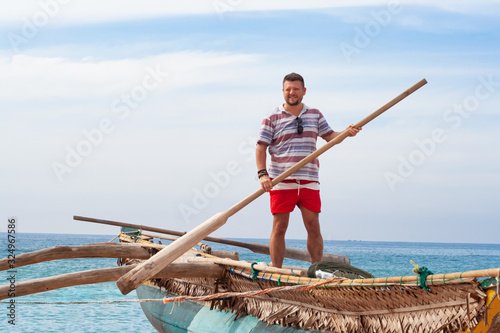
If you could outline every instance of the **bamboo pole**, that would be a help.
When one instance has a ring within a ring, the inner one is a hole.
[[[154,227],[129,223],[114,221],[78,216],[73,216],[74,220],[88,222],[111,225],[130,228],[140,230],[144,230],[173,235],[178,236],[182,236],[186,233],[177,231]],[[255,253],[270,255],[268,244],[256,243],[250,243],[213,237],[204,237],[203,240],[233,246],[244,248],[248,249]],[[308,252],[305,250],[286,247],[285,252],[285,258],[310,262],[310,258]],[[323,253],[323,260],[350,264],[350,260],[348,256],[328,253]],[[154,236],[149,234],[145,234],[149,236]]]
[[[263,194],[263,189],[259,189],[224,212],[220,212],[198,226],[171,244],[154,256],[125,274],[117,281],[117,285],[123,294],[127,294],[152,276],[166,267],[185,252],[203,239],[226,223],[227,219],[242,209]],[[343,141],[350,134],[347,128],[339,135],[317,150],[306,157],[273,180],[273,185],[277,184],[319,156],[333,146]],[[362,127],[375,118],[420,88],[428,82],[423,79],[377,110],[354,125],[356,127]]]
[[[434,281],[444,281],[452,279],[457,279],[494,277],[498,277],[500,273],[500,268],[488,269],[471,271],[439,274],[435,274],[427,276],[426,281],[428,284]],[[345,286],[353,284],[354,285],[374,285],[397,284],[416,283],[419,278],[418,274],[413,276],[379,278],[360,279],[350,280],[342,280],[339,282],[334,282],[329,285]]]
[[[27,253],[23,253],[16,256],[15,261],[15,267],[19,267],[49,261],[63,259],[86,258],[123,258],[146,259],[152,257],[148,250],[138,245],[114,243],[98,243],[79,246],[55,246],[51,248],[39,250]],[[0,260],[0,271],[11,269],[9,258],[4,258]]]
[[[146,233],[141,231],[141,235],[148,237],[160,239],[170,241],[175,241],[179,238],[177,237],[173,237],[161,235],[155,234]],[[205,245],[201,242],[196,245],[201,248]]]
[[[258,271],[268,272],[270,273],[286,275],[294,275],[303,277],[307,275],[307,269],[294,267],[289,269],[283,268],[279,268],[271,266],[268,266],[262,263],[258,263],[252,266],[252,263],[244,261],[235,260],[219,258],[205,258],[195,257],[193,258],[189,258],[187,262],[200,263],[213,263],[223,265],[236,267],[248,269],[254,269]]]
[[[126,243],[130,245],[134,245],[143,247],[148,248],[153,248],[159,250],[161,250],[167,246],[162,244],[157,244],[143,239],[139,239],[135,240],[131,237],[128,235],[121,233],[120,235],[119,233],[119,238],[120,242]]]
[[[129,265],[118,267],[92,270],[70,273],[27,281],[20,282],[16,282],[15,289],[11,289],[11,285],[4,285],[0,286],[0,300],[28,295],[73,286],[109,282],[115,281],[127,272],[138,265]],[[172,263],[168,268],[157,273],[153,278],[195,278],[200,277],[219,278],[223,276],[224,268],[213,263]]]
[[[141,231],[141,235],[152,238],[155,238],[163,240],[172,241],[176,241],[179,237],[166,236],[162,235],[146,233]],[[198,244],[199,247],[201,243]]]

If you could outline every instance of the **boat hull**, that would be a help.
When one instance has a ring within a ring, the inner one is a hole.
[[[235,314],[229,311],[211,310],[209,305],[202,304],[190,301],[163,304],[163,302],[142,302],[141,305],[143,311],[154,328],[159,332],[177,333],[184,332],[213,332],[222,333],[226,332],[251,333],[265,333],[270,332],[289,333],[316,332],[314,331],[306,331],[291,327],[284,327],[276,325],[269,325],[260,321],[256,317],[245,315],[241,316],[235,319]],[[173,297],[177,295],[168,293],[155,286],[143,284],[136,291],[139,299],[143,300],[148,299],[162,299],[165,297]]]

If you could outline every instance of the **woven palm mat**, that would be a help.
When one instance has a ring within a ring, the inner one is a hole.
[[[405,285],[377,287],[345,287],[319,288],[307,290],[276,291],[263,295],[248,297],[236,297],[214,300],[211,307],[234,312],[238,315],[252,315],[269,324],[298,327],[307,330],[343,333],[365,332],[370,333],[397,333],[456,332],[476,325],[483,315],[486,296],[475,280],[470,280],[466,283],[432,286],[430,293],[414,285]],[[276,287],[276,283],[268,281],[254,281],[231,273],[228,279],[216,281],[212,279],[171,279],[157,280],[157,285],[176,295],[202,296],[227,291],[238,292]]]

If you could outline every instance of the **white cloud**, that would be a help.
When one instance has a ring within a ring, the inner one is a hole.
[[[205,84],[212,82],[219,82],[225,80],[232,67],[254,63],[259,57],[254,55],[201,52],[178,52],[137,59],[130,59],[108,60],[93,62],[88,59],[79,61],[67,59],[60,57],[39,57],[24,55],[15,55],[9,60],[3,57],[0,61],[0,70],[2,74],[2,89],[0,89],[0,98],[7,100],[26,100],[27,94],[31,100],[53,98],[93,98],[101,96],[117,97],[121,94],[127,92],[135,86],[143,84],[143,80],[151,71],[160,73],[162,82],[158,86],[160,90]]]
[[[319,0],[313,1],[291,0],[276,0],[271,2],[263,0],[208,0],[186,1],[178,0],[168,1],[154,0],[136,1],[132,0],[114,1],[108,1],[88,0],[83,2],[70,0],[32,0],[30,1],[9,1],[8,5],[4,5],[0,14],[0,21],[4,25],[17,26],[21,27],[26,21],[35,22],[48,22],[55,25],[61,24],[65,25],[132,20],[138,20],[181,15],[190,15],[211,14],[215,16],[222,16],[235,11],[265,11],[288,10],[315,10],[329,8],[343,8],[369,6],[386,6],[390,4],[397,4],[433,7],[452,12],[473,13],[491,15],[493,8],[498,5],[498,1],[484,0],[472,2],[468,1],[434,1],[428,0],[416,2],[410,1],[364,0]]]
[[[5,24],[16,24],[21,19],[33,20],[33,16],[40,12],[55,12],[53,23],[74,24],[131,20],[138,20],[165,16],[209,14],[218,15],[226,12],[246,10],[282,10],[323,8],[331,6],[345,6],[348,1],[341,2],[335,1],[317,1],[313,2],[293,1],[245,1],[213,0],[183,1],[179,0],[173,1],[148,0],[139,2],[131,0],[105,2],[93,0],[83,2],[63,0],[43,0],[41,1],[25,1],[15,4],[11,2],[4,9],[0,15],[0,20]],[[361,4],[368,1],[360,1]],[[44,5],[50,3],[50,6]]]

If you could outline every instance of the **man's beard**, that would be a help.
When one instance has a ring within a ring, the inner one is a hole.
[[[291,102],[291,98],[289,98],[286,100],[287,104],[288,104],[292,106],[295,106],[300,104],[301,103],[301,99],[300,98],[296,98],[298,99],[294,102]]]

